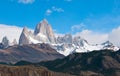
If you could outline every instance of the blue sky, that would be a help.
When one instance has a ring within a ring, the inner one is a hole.
[[[22,27],[26,26],[30,28],[34,29],[37,23],[39,23],[42,19],[46,18],[55,30],[59,33],[75,33],[84,29],[87,29],[99,32],[109,32],[114,28],[118,27],[120,24],[120,0],[1,0],[0,3],[0,24],[4,24],[15,25]]]
[[[120,0],[0,0],[0,40],[2,40],[2,37],[7,36],[10,41],[11,41],[15,38],[18,40],[24,26],[26,26],[30,29],[34,29],[37,24],[42,20],[45,18],[45,20],[46,18],[53,28],[55,32],[55,34],[59,35],[67,33],[71,33],[74,35],[78,35],[82,37],[88,41],[90,43],[94,44],[98,44],[104,42],[108,40],[120,47],[120,33],[119,35],[120,29]]]

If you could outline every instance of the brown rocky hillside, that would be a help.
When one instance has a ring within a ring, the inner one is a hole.
[[[35,67],[31,65],[27,66],[10,66],[0,65],[0,76],[73,76],[71,75],[60,73],[50,71],[47,69],[43,67]]]

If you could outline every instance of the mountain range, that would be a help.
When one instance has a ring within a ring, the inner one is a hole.
[[[101,44],[99,44],[91,45],[91,44],[87,42],[88,41],[79,36],[74,36],[70,34],[64,34],[66,35],[56,37],[51,26],[46,19],[44,19],[39,23],[38,23],[34,31],[34,32],[28,30],[27,27],[24,27],[21,33],[19,40],[19,45],[15,39],[11,45],[10,42],[7,38],[8,37],[4,37],[1,43],[0,44],[0,62],[7,62],[14,63],[18,61],[23,60],[33,62],[38,62],[42,60],[52,60],[57,58],[61,58],[65,56],[67,56],[73,53],[79,53],[90,52],[95,50],[97,51],[107,49],[116,51],[120,49],[109,41],[107,41]],[[6,59],[1,59],[4,57]],[[41,58],[43,59],[38,59]],[[41,47],[42,46],[44,47]]]
[[[23,29],[23,30],[20,37],[19,41],[19,45],[31,44],[42,43],[48,44],[54,49],[61,54],[65,55],[66,56],[75,52],[89,52],[95,50],[110,49],[115,51],[119,50],[119,48],[115,46],[109,41],[103,42],[105,43],[92,45],[91,44],[87,42],[88,41],[79,36],[74,36],[70,34],[65,34],[64,36],[60,36],[56,37],[51,26],[46,19],[43,19],[36,27],[34,31],[34,32],[29,31],[26,27],[24,28]]]
[[[17,41],[15,39],[11,44],[7,37],[5,37],[3,38],[1,43],[0,44],[0,76],[119,76],[120,74],[120,49],[109,41],[104,42],[101,44],[96,44],[94,45],[87,42],[87,40],[86,40],[80,36],[74,36],[71,34],[66,34],[62,36],[55,36],[54,32],[51,26],[46,19],[45,19],[38,23],[34,31],[33,32],[28,30],[27,27],[24,27],[22,31],[19,39],[19,43],[17,45]]]

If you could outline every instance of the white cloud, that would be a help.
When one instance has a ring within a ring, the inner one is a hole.
[[[48,9],[47,9],[45,14],[48,16],[52,14],[54,12],[60,12],[58,13],[63,12],[65,11],[61,8],[58,8],[53,6],[52,8]]]
[[[46,14],[47,16],[51,15],[52,11],[53,10],[48,9],[46,10]]]
[[[109,37],[108,37],[111,42],[119,46],[120,46],[120,26],[117,28],[113,29],[111,33],[109,35]]]
[[[28,4],[32,4],[35,0],[18,0],[19,3]]]
[[[81,23],[77,25],[73,25],[71,28],[71,29],[74,33],[74,31],[79,31],[83,29],[85,25],[82,23]]]
[[[20,27],[8,25],[2,24],[0,24],[0,43],[2,39],[4,36],[7,36],[10,41],[14,41],[12,40],[14,39],[18,40],[21,32],[22,32],[22,28]]]
[[[76,36],[80,36],[87,40],[90,44],[100,44],[104,42],[109,40],[111,42],[115,45],[119,47],[120,47],[120,26],[117,28],[115,28],[110,31],[112,32],[106,33],[98,33],[94,31],[90,30],[84,30],[80,32],[78,32],[74,35]]]
[[[84,30],[81,32],[79,32],[74,35],[79,36],[80,36],[87,40],[90,44],[100,44],[108,40],[108,34],[103,34],[105,33],[101,34],[103,33],[97,33],[93,31],[89,30]]]
[[[63,12],[65,11],[61,8],[58,8],[54,6],[52,8],[53,11],[59,12]]]
[[[23,28],[22,27],[14,26],[10,25],[0,24],[0,42],[1,42],[3,37],[6,36],[7,36],[7,37],[10,41],[11,42],[15,39],[18,41]],[[31,30],[30,28],[29,30]]]

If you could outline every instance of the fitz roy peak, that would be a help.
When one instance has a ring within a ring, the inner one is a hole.
[[[51,43],[56,43],[55,37],[52,29],[50,25],[49,25],[47,20],[45,19],[39,23],[36,27],[35,32],[34,30],[34,34],[40,36],[40,37],[44,35],[45,36],[47,37],[47,41]]]
[[[53,32],[51,27],[48,23],[46,19],[45,19],[42,21],[37,25],[35,31],[34,29],[34,33],[30,32],[32,31],[27,31],[29,30],[25,27],[24,27],[19,40],[19,44],[22,45],[30,44],[43,43],[56,43],[56,40]]]
[[[79,36],[73,36],[70,34],[66,34],[63,36],[59,36],[56,38],[52,29],[52,28],[46,19],[45,19],[41,21],[36,27],[34,31],[35,32],[27,31],[29,30],[25,27],[24,29],[23,27],[23,30],[19,39],[19,45],[35,44],[40,43],[44,43],[48,44],[54,49],[61,54],[65,55],[66,56],[73,53],[77,52],[78,53],[84,52],[88,52],[96,50],[99,50],[108,49],[116,51],[120,49],[119,48],[113,45],[111,42],[107,41],[105,43],[94,45],[88,44],[90,43],[86,42],[88,41]]]

